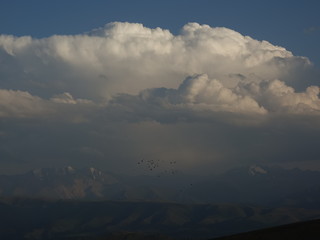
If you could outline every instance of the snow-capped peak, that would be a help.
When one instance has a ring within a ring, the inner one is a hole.
[[[68,167],[56,168],[40,168],[32,170],[32,173],[34,176],[39,178],[42,179],[46,177],[53,176],[57,176],[55,175],[61,176],[73,174],[77,171],[72,167],[70,166],[66,166]]]
[[[90,166],[89,171],[90,171],[93,178],[95,180],[97,176],[101,176],[102,174],[103,173],[95,168],[91,167]]]
[[[257,165],[253,165],[249,167],[248,173],[253,176],[259,174],[266,174],[268,173],[267,170],[266,170],[261,167]]]
[[[71,166],[67,166],[66,169],[69,173],[71,173],[75,172],[75,169]]]

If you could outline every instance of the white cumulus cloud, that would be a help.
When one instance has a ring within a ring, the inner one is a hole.
[[[152,29],[136,23],[114,22],[86,33],[75,35],[59,35],[38,39],[27,36],[20,37],[0,35],[0,152],[1,158],[18,159],[46,159],[50,156],[59,159],[85,162],[90,154],[84,154],[83,149],[94,149],[97,161],[105,161],[105,166],[126,166],[120,161],[127,162],[144,154],[148,157],[160,156],[169,159],[176,159],[194,164],[217,162],[224,164],[239,161],[267,160],[280,161],[286,158],[290,161],[313,160],[320,155],[318,146],[320,107],[318,74],[310,61],[305,57],[296,56],[285,48],[266,41],[260,41],[227,28],[187,23],[176,36],[168,30],[159,28]],[[40,141],[42,150],[37,146]],[[30,124],[34,121],[41,124]]]
[[[211,78],[219,79],[224,86],[232,86],[239,81],[233,76],[240,75],[245,76],[247,80],[253,81],[281,79],[294,85],[296,81],[295,73],[298,68],[304,71],[312,65],[306,58],[294,56],[283,47],[275,46],[268,42],[256,40],[232,30],[225,28],[213,28],[207,25],[192,23],[185,25],[179,35],[173,35],[167,30],[159,28],[153,29],[147,28],[140,24],[114,22],[109,24],[104,27],[85,34],[69,36],[65,35],[39,39],[28,37],[0,36],[1,76],[1,88],[27,91],[48,97],[63,92],[68,92],[77,97],[97,100],[106,99],[117,93],[125,93],[136,94],[145,88],[165,87],[169,88],[176,87],[182,82],[185,77],[196,74],[206,74]]]
[[[38,97],[34,96],[27,92],[19,91],[6,90],[0,89],[0,117],[18,117],[16,118],[25,117],[35,117],[39,116],[43,114],[49,114],[53,111],[49,106],[49,102],[42,99]]]
[[[33,119],[60,120],[75,121],[73,122],[82,121],[86,121],[87,119],[86,115],[99,107],[94,104],[90,100],[81,99],[74,99],[70,93],[65,93],[57,95],[50,99],[44,99],[37,96],[32,95],[28,92],[22,91],[6,90],[0,89],[0,118],[19,119],[25,119],[29,118]]]

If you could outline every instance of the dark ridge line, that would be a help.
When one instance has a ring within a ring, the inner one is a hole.
[[[311,240],[316,240],[320,239],[320,219],[314,219],[316,220],[311,220],[282,225],[269,228],[260,229],[252,231],[235,234],[228,236],[219,237],[210,239],[211,240],[272,240],[282,240],[286,239],[291,240],[304,240],[302,239]]]

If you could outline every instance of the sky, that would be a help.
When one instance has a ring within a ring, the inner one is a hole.
[[[135,164],[141,159],[161,159],[167,161],[177,161],[177,166],[182,171],[208,174],[242,165],[263,164],[319,168],[320,101],[319,96],[320,32],[319,1],[126,1],[31,1],[3,0],[0,9],[0,166],[3,173],[21,172],[36,167],[63,166],[71,165],[77,167],[92,166],[112,171],[131,173],[139,172]]]

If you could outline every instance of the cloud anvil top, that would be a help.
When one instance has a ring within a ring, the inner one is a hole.
[[[117,156],[121,150],[104,149],[103,144],[108,145],[112,139],[120,139],[128,133],[132,134],[129,145],[134,141],[136,146],[130,145],[127,156],[118,156],[123,159],[142,151],[151,156],[160,153],[171,158],[183,158],[186,154],[179,154],[179,149],[168,149],[167,143],[159,148],[163,141],[176,133],[175,138],[179,142],[184,128],[188,137],[198,136],[200,144],[196,146],[191,139],[181,141],[183,148],[193,152],[190,156],[203,156],[205,152],[214,159],[224,159],[233,158],[226,149],[234,147],[235,155],[241,150],[238,143],[227,141],[218,148],[210,149],[208,142],[214,143],[219,141],[224,132],[229,132],[225,124],[232,126],[239,136],[252,144],[243,128],[254,127],[257,141],[263,144],[271,143],[273,139],[279,137],[278,133],[272,133],[267,137],[262,134],[275,125],[283,129],[282,139],[290,138],[291,131],[297,123],[301,128],[299,136],[307,137],[312,130],[319,132],[320,103],[316,72],[311,62],[305,57],[295,56],[283,47],[276,46],[266,41],[259,41],[227,28],[189,23],[184,26],[178,35],[174,35],[168,30],[159,28],[151,29],[137,23],[113,22],[84,34],[74,35],[56,35],[46,38],[17,37],[8,35],[0,35],[0,116],[5,125],[20,124],[25,120],[34,119],[51,128],[55,128],[53,122],[57,121],[64,127],[68,125],[86,124],[88,129],[80,130],[75,126],[73,131],[80,131],[80,135],[92,137],[91,141],[94,157],[99,159]],[[149,137],[149,130],[159,133],[163,127],[168,135],[147,145],[148,150],[142,150],[142,146]],[[312,144],[302,148],[311,153],[306,157],[311,160],[318,151]],[[81,151],[86,143],[82,141],[73,145],[74,152]],[[126,126],[125,130],[111,131],[119,121]],[[258,147],[249,159],[267,151]],[[0,128],[0,139],[9,135],[8,130]],[[97,135],[90,135],[98,125],[103,131]],[[214,135],[206,136],[199,134],[207,128]],[[26,131],[41,131],[26,124]],[[10,151],[0,150],[5,157],[10,158]],[[283,157],[283,151],[278,149],[275,153]],[[290,142],[294,145],[300,145],[300,140]],[[178,127],[172,133],[170,124]],[[141,136],[136,132],[133,128],[141,129]],[[15,119],[15,123],[9,123],[8,119]],[[195,132],[195,126],[199,126],[199,133]],[[193,125],[189,129],[185,124]],[[52,134],[49,138],[58,138]],[[313,131],[311,139],[315,136]]]

